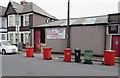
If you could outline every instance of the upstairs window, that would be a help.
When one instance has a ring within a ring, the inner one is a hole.
[[[29,26],[29,15],[24,15],[23,18],[24,26]]]
[[[5,20],[6,19],[2,18],[2,28],[5,28]]]
[[[9,16],[9,20],[8,18],[9,23],[9,27],[13,26],[13,21],[14,23],[13,18],[13,16]]]
[[[118,34],[118,25],[113,25],[115,26],[108,26],[108,34]]]

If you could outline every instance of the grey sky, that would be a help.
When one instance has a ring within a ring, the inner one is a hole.
[[[119,0],[71,0],[70,11],[71,9],[70,16],[72,18],[84,17],[93,16],[105,15],[109,14],[116,13],[118,12],[118,4]],[[50,14],[58,18],[59,19],[66,19],[67,17],[67,0],[25,0],[29,2],[34,2],[36,4],[44,10]],[[0,0],[0,5],[5,6],[7,6],[9,1],[10,0]],[[22,0],[11,0],[19,3]]]

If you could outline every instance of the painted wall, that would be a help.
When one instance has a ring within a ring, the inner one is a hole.
[[[37,14],[33,14],[33,26],[37,26],[43,24],[47,23],[46,22],[46,18]]]
[[[0,40],[3,40],[2,37],[3,34],[4,36],[4,40],[6,40],[7,40],[7,18],[3,17],[0,17]]]
[[[94,52],[94,54],[99,55],[103,55],[104,47],[105,37],[104,39],[105,35],[105,27],[103,26],[85,26],[73,27],[72,25],[71,30],[71,48],[73,49],[73,53],[75,48],[80,48],[83,54],[84,50],[89,49],[93,50]],[[63,52],[66,47],[66,40],[54,39],[50,39],[52,40],[46,40],[47,47],[51,47],[54,49],[51,51],[56,52]]]
[[[104,41],[105,37],[104,39],[105,35],[105,27],[103,26],[86,26],[82,27],[83,26],[79,27],[71,27],[71,47],[72,49],[79,48],[80,48],[82,53],[84,53],[84,50],[89,49],[93,50],[94,52],[94,54],[101,55],[103,54],[104,48],[104,43],[105,39]]]

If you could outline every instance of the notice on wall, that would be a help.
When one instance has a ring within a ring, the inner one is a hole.
[[[65,39],[65,28],[50,28],[46,29],[46,35],[47,39]]]

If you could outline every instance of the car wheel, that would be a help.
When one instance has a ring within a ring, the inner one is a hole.
[[[2,50],[2,54],[5,55],[6,53],[6,51],[4,50]]]

